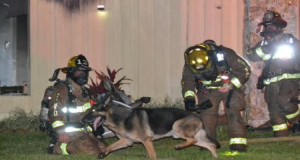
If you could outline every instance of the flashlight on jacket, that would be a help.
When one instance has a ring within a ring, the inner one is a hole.
[[[275,60],[275,58],[282,59],[289,59],[293,58],[293,49],[291,45],[282,45],[278,47],[273,57]]]

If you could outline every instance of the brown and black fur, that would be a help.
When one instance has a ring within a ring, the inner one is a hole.
[[[105,119],[104,124],[106,126],[116,134],[119,140],[106,148],[105,153],[99,155],[99,158],[103,158],[113,151],[133,145],[134,142],[141,142],[145,147],[150,158],[156,158],[156,154],[153,145],[153,141],[160,138],[173,136],[175,138],[181,138],[187,140],[184,143],[176,145],[174,149],[182,149],[194,145],[207,148],[211,152],[214,157],[218,157],[216,151],[220,146],[218,142],[208,137],[202,123],[201,119],[195,115],[184,110],[176,108],[128,108],[110,101],[110,102],[103,106],[98,106],[95,111],[94,115],[101,116]]]

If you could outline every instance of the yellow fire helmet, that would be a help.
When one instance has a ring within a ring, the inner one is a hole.
[[[63,73],[67,73],[68,69],[68,68],[75,67],[73,68],[78,67],[79,67],[83,69],[84,70],[91,71],[91,68],[89,67],[89,63],[84,55],[80,54],[80,55],[72,57],[68,62],[67,67],[62,68],[61,70]]]
[[[202,73],[206,70],[210,68],[212,64],[212,62],[211,58],[208,53],[210,49],[209,45],[205,45],[199,44],[201,45],[196,45],[188,48],[185,52],[184,54],[185,60],[185,62],[192,71],[192,72],[197,73]]]

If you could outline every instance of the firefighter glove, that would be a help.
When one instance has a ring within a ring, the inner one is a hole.
[[[198,107],[197,105],[196,107],[195,99],[187,99],[184,101],[185,105],[185,109],[188,111],[197,111]]]

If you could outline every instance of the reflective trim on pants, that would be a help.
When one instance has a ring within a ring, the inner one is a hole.
[[[69,155],[66,149],[67,145],[67,143],[62,143],[60,146],[62,154],[63,155]]]
[[[231,145],[236,144],[240,144],[247,145],[247,139],[245,138],[230,138],[229,144]]]
[[[296,112],[288,115],[286,115],[287,120],[288,119],[292,119],[298,116],[300,113],[299,108]]]
[[[283,124],[275,125],[272,126],[274,132],[275,131],[287,130],[288,128],[286,123]]]

